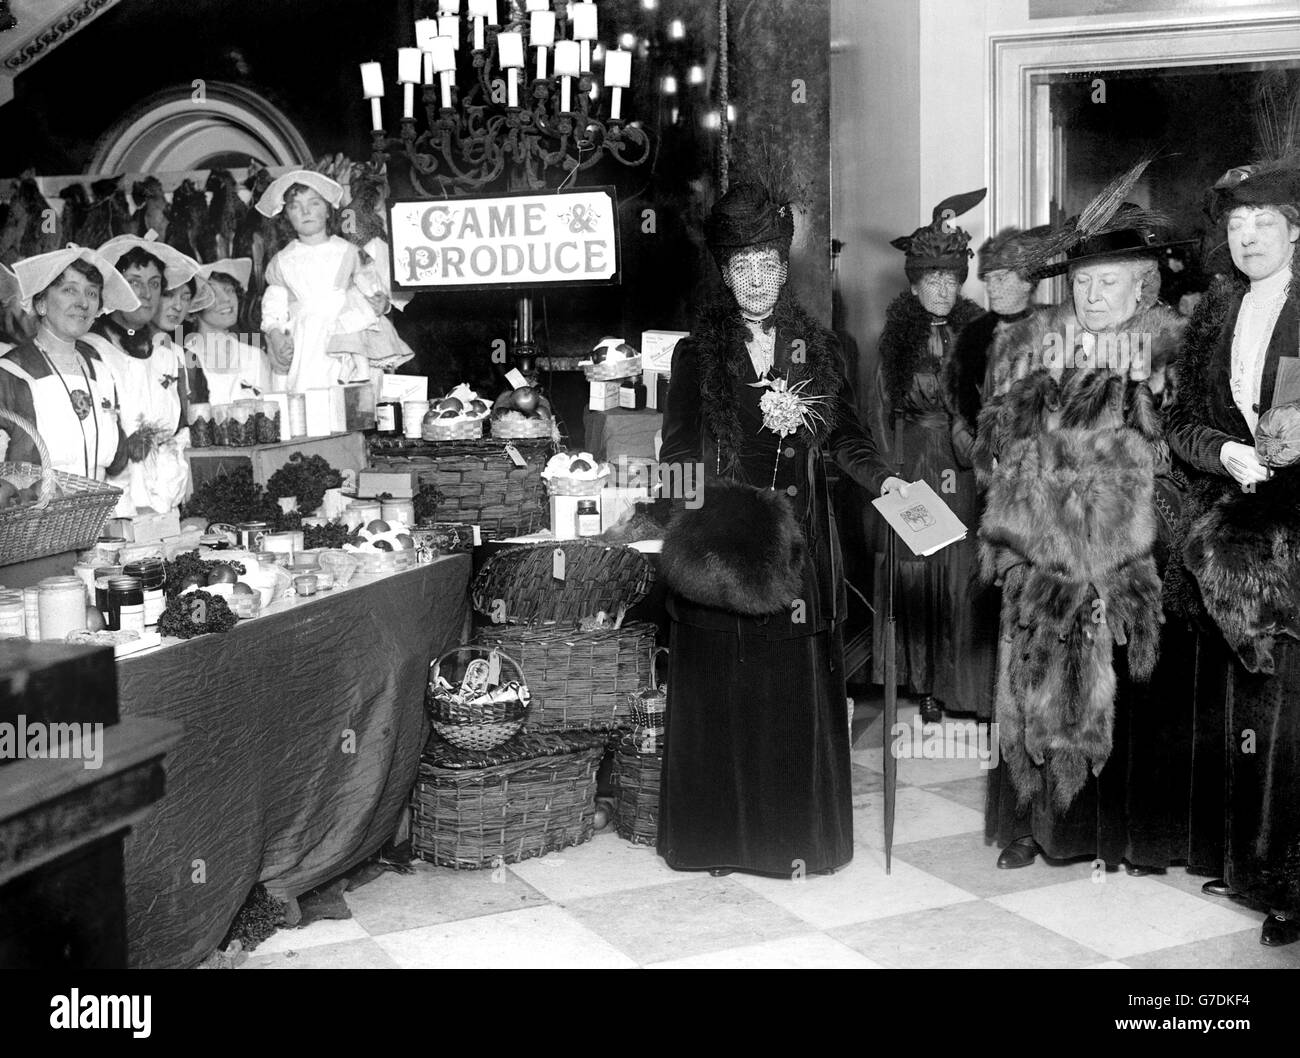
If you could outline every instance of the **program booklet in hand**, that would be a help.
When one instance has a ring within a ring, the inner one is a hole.
[[[968,529],[925,481],[908,484],[906,498],[895,492],[873,500],[872,504],[916,556],[929,556],[951,544],[965,538]]]

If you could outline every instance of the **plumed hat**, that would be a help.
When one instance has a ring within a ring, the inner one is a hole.
[[[342,185],[319,172],[308,170],[295,170],[276,178],[266,189],[256,204],[256,210],[268,217],[274,217],[284,209],[286,192],[295,184],[301,184],[314,190],[334,208],[339,208],[345,192]]]
[[[1163,213],[1125,201],[1152,160],[1148,156],[1111,181],[1079,214],[1048,230],[1029,257],[1027,268],[1031,279],[1041,279],[1065,273],[1070,267],[1089,262],[1119,258],[1159,257],[1162,251],[1170,247],[1190,244],[1193,240],[1170,240],[1162,236],[1169,222]]]
[[[982,280],[989,272],[1006,269],[1028,278],[1027,265],[1040,240],[1050,230],[1048,226],[1041,226],[1026,231],[1015,227],[1008,227],[986,240],[979,248],[977,274]]]
[[[733,255],[744,249],[771,245],[784,255],[788,255],[794,235],[793,211],[789,202],[778,201],[767,188],[758,183],[747,182],[734,185],[715,205],[705,224],[706,240],[720,267],[724,266]]]
[[[890,245],[906,253],[906,266],[910,269],[941,269],[965,272],[973,254],[968,245],[973,236],[951,222],[977,205],[986,197],[987,188],[952,196],[944,200],[934,207],[930,224],[919,228],[910,235],[892,239]]]
[[[114,311],[132,311],[140,307],[140,302],[128,283],[104,256],[92,249],[70,244],[64,249],[26,258],[14,264],[14,275],[18,282],[22,309],[31,312],[33,299],[57,280],[74,261],[83,260],[95,267],[103,279],[103,289],[100,306],[100,315]]]
[[[1254,106],[1254,119],[1260,156],[1254,164],[1234,167],[1226,172],[1208,192],[1206,209],[1215,219],[1239,206],[1270,206],[1289,205],[1300,208],[1300,85],[1287,90],[1284,79],[1266,76],[1260,83]]]

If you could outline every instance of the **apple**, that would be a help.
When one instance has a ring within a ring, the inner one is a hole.
[[[238,579],[238,575],[229,565],[219,564],[211,569],[208,575],[207,584],[209,586],[216,584],[234,584]]]
[[[413,537],[409,534],[405,533],[401,533],[396,535],[396,542],[400,545],[402,549],[409,549],[413,548]]]
[[[385,520],[377,519],[370,522],[366,527],[367,533],[376,534],[389,532],[391,528],[390,524]]]
[[[514,390],[514,403],[516,408],[525,414],[529,414],[537,408],[538,402],[538,395],[532,387],[525,386]]]
[[[456,419],[460,417],[460,412],[453,410],[447,410],[440,413],[438,417],[440,419]]]
[[[455,397],[447,397],[440,401],[437,406],[440,411],[451,411],[460,412],[464,406],[461,400]]]
[[[390,542],[381,539],[373,541],[372,544],[375,549],[381,551],[390,552],[395,550]]]
[[[201,574],[196,573],[188,575],[182,580],[180,589],[182,593],[192,587],[205,587],[208,579]]]
[[[251,595],[256,594],[255,589],[247,583],[240,581],[236,581],[233,586],[233,594],[238,595]]]
[[[574,460],[570,465],[570,472],[575,473],[589,471],[593,469],[592,464],[584,459],[579,458]]]
[[[474,414],[479,415],[486,413],[488,407],[485,401],[478,399],[476,399],[470,402],[470,408]]]

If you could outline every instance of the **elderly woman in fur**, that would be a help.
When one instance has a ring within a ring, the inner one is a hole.
[[[1026,867],[1040,851],[1052,858],[1094,857],[1139,875],[1181,860],[1186,811],[1175,790],[1183,755],[1166,752],[1169,684],[1145,687],[1157,665],[1163,631],[1156,545],[1163,532],[1158,482],[1170,469],[1161,416],[1171,388],[1167,368],[1177,349],[1184,322],[1159,300],[1157,216],[1122,202],[1145,166],[1139,166],[1112,183],[1082,214],[1048,236],[1036,252],[1038,276],[1068,272],[1069,301],[1008,330],[990,354],[987,396],[975,440],[975,465],[988,492],[979,537],[983,575],[1003,587],[995,708],[1003,762],[990,776],[986,834],[1003,846],[999,868]],[[1065,262],[1043,263],[1064,250]]]
[[[1240,897],[1268,912],[1260,942],[1274,947],[1300,940],[1300,642],[1300,524],[1299,407],[1300,293],[1300,137],[1289,136],[1270,161],[1229,171],[1211,192],[1211,211],[1224,222],[1234,274],[1217,280],[1194,315],[1180,361],[1180,397],[1169,421],[1168,438],[1175,454],[1187,463],[1193,480],[1184,512],[1184,569],[1165,583],[1172,603],[1205,615],[1198,664],[1207,683],[1217,676],[1218,696],[1197,695],[1197,726],[1219,730],[1223,757],[1205,804],[1223,819],[1223,790],[1228,791],[1222,877],[1205,884],[1208,894]],[[1293,107],[1293,128],[1300,132],[1300,107]]]
[[[794,221],[787,198],[759,184],[739,184],[716,204],[705,231],[727,287],[720,300],[703,310],[692,334],[675,349],[660,456],[677,510],[665,536],[660,569],[672,592],[668,605],[672,620],[665,751],[657,849],[677,869],[741,870],[790,878],[833,870],[850,861],[853,851],[850,759],[841,630],[846,611],[841,558],[823,461],[827,451],[847,474],[873,494],[898,485],[854,414],[837,343],[791,297],[785,282]],[[773,380],[786,380],[812,401],[813,415],[787,437],[768,428]],[[694,503],[682,473],[703,486],[702,503]]]
[[[871,403],[874,423],[878,423],[900,477],[907,482],[925,480],[963,522],[972,528],[978,516],[977,490],[969,459],[969,436],[953,430],[957,418],[943,381],[957,352],[959,335],[981,313],[978,305],[959,294],[968,274],[970,235],[953,222],[984,199],[985,188],[947,198],[934,207],[930,223],[890,243],[905,254],[904,268],[910,287],[890,302],[879,344],[879,362]],[[987,713],[992,681],[992,640],[975,629],[969,587],[976,566],[974,536],[927,557],[897,558],[895,599],[899,682],[919,701],[923,721],[940,721],[945,704],[951,711]],[[886,612],[885,529],[875,539],[875,612]],[[884,622],[875,623],[873,649],[873,681],[885,680]]]

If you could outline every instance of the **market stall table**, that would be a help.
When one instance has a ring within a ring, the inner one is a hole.
[[[152,814],[137,827],[126,844],[128,938],[132,967],[193,967],[217,948],[251,889],[260,881],[278,899],[291,900],[365,860],[394,835],[413,786],[427,730],[422,701],[430,661],[460,642],[468,610],[469,555],[449,555],[406,572],[357,577],[347,589],[273,603],[268,612],[229,631],[168,644],[118,662],[119,704],[124,717],[155,717],[181,722],[182,740],[167,757],[167,794]]]

